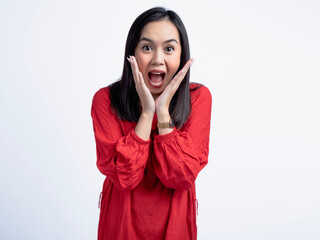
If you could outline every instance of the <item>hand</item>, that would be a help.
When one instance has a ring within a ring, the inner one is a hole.
[[[157,113],[158,119],[158,120],[163,121],[167,121],[169,117],[170,119],[169,110],[169,105],[171,101],[171,100],[185,76],[193,62],[193,59],[190,59],[180,71],[176,75],[170,82],[166,87],[159,97],[156,100],[155,105]]]
[[[137,62],[134,56],[130,56],[126,59],[130,62],[136,89],[140,99],[142,107],[142,114],[145,113],[153,117],[153,116],[155,112],[155,102],[150,91],[145,84],[142,74],[139,70]]]

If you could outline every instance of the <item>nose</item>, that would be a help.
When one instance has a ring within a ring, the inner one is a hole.
[[[159,50],[155,51],[154,51],[152,59],[152,65],[163,65],[164,63],[164,58],[162,52]]]

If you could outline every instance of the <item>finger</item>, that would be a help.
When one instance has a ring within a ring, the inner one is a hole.
[[[139,69],[139,67],[135,57],[133,55],[132,58],[134,71],[136,75],[136,80],[141,88],[142,87],[142,83],[141,85],[142,81],[144,83],[142,74],[141,73]]]
[[[135,57],[133,56],[131,56],[133,63],[135,73],[136,73],[137,78],[138,80],[139,76],[140,71]]]
[[[141,72],[138,73],[139,79],[139,83],[141,87],[144,87],[145,85],[142,74]]]
[[[146,93],[146,92],[150,93],[150,91],[146,85],[144,81],[144,80],[143,76],[141,72],[139,72],[139,83],[141,87],[142,90]]]
[[[182,69],[182,71],[187,72],[193,63],[194,61],[194,59],[189,59]]]
[[[182,69],[181,69],[171,82],[174,85],[178,85],[178,87],[184,78],[189,69],[193,63],[193,59],[189,59]]]
[[[189,69],[193,62],[193,59],[190,59],[179,72],[176,76],[177,76],[177,80],[178,80],[182,81]]]
[[[137,67],[134,65],[136,65],[134,60],[133,56],[130,56],[127,58],[131,66],[131,68],[133,76],[135,82],[136,84],[139,79],[138,75],[139,69],[137,72]]]

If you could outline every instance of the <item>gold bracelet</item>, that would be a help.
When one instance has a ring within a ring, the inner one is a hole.
[[[174,127],[174,123],[172,119],[170,119],[169,122],[159,123],[158,121],[157,126],[159,128],[169,128],[173,129]]]

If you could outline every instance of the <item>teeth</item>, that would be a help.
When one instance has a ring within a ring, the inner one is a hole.
[[[163,73],[153,72],[152,73],[152,74],[157,75],[161,75]]]

